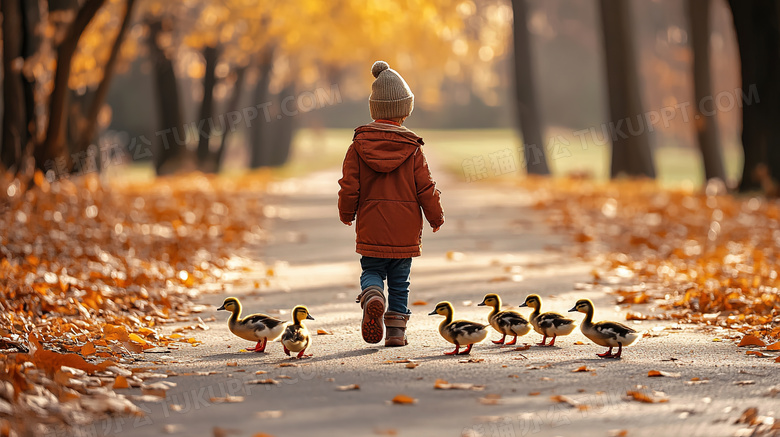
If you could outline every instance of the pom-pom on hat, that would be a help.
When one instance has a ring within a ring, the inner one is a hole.
[[[412,113],[414,105],[414,96],[408,85],[398,72],[390,68],[388,64],[384,61],[376,61],[371,68],[372,75],[376,78],[372,85],[372,92],[369,98],[369,107],[372,119],[389,119],[407,117]]]

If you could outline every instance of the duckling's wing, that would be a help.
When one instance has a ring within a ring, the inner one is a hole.
[[[573,320],[566,318],[560,314],[551,312],[549,313],[545,313],[539,316],[538,317],[538,324],[540,328],[547,329],[555,327],[556,328],[573,323]]]
[[[293,342],[300,342],[304,341],[305,337],[303,330],[291,324],[287,326],[282,336],[282,341]]]
[[[481,330],[485,329],[487,325],[477,323],[468,321],[455,321],[448,326],[449,330],[460,335],[470,335]]]
[[[254,314],[246,317],[243,321],[248,326],[257,331],[262,331],[267,329],[272,330],[284,322],[280,320],[266,315],[260,314]]]
[[[520,314],[513,311],[506,311],[498,315],[497,320],[498,325],[502,328],[509,328],[513,326],[522,325],[528,324],[528,321]]]
[[[616,322],[611,322],[607,321],[596,323],[594,326],[595,331],[604,336],[617,338],[620,337],[624,338],[631,334],[635,334],[637,331],[623,324]]]

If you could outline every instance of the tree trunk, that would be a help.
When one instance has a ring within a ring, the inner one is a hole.
[[[244,78],[247,67],[239,67],[236,71],[236,77],[231,98],[224,112],[229,115],[233,112],[239,110],[239,105],[243,92]],[[231,125],[230,118],[229,116],[226,125],[225,130],[221,139],[221,143],[215,157],[214,172],[220,173],[226,150],[228,135],[235,129],[239,127]]]
[[[279,167],[285,164],[289,158],[294,131],[296,118],[293,116],[282,114],[282,116],[269,125],[266,131],[266,149],[269,153],[269,157],[267,165],[271,167]],[[295,84],[291,83],[279,93],[279,105],[285,97],[294,95],[295,89]]]
[[[21,163],[23,149],[28,139],[26,122],[24,118],[26,111],[23,93],[23,80],[20,63],[22,51],[22,20],[19,0],[2,0],[0,6],[3,17],[2,25],[3,57],[3,108],[2,131],[2,143],[0,151],[0,161],[5,169],[16,170]]]
[[[78,151],[85,151],[90,144],[95,138],[98,122],[99,113],[103,106],[110,87],[116,65],[118,61],[121,47],[130,24],[133,10],[136,0],[127,0],[125,6],[125,11],[123,19],[114,42],[108,59],[103,69],[103,77],[92,97],[86,117],[86,124],[80,136]]]
[[[716,115],[713,108],[702,108],[703,101],[712,99],[712,87],[710,69],[710,12],[711,0],[688,0],[686,5],[691,35],[691,42],[693,53],[693,77],[695,106],[694,123],[698,138],[698,144],[702,154],[706,180],[717,178],[726,181],[726,176],[721,147],[719,139]],[[703,114],[702,111],[711,111],[712,113]]]
[[[637,69],[630,11],[630,2],[625,0],[600,0],[600,12],[602,23],[604,52],[606,68],[610,120],[610,129],[612,136],[611,178],[615,178],[623,175],[655,178],[656,173],[650,144],[649,131],[644,125],[645,119],[640,93],[640,85]]]
[[[22,144],[22,158],[25,162],[25,168],[19,168],[20,171],[32,170],[35,166],[28,166],[33,151],[31,145],[37,143],[42,140],[37,117],[39,104],[35,99],[35,93],[36,85],[34,77],[30,77],[22,75],[23,82],[22,86],[25,104],[25,131],[28,135],[28,140]],[[41,11],[39,1],[22,1],[22,13],[24,17],[22,23],[24,29],[23,34],[22,56],[26,60],[38,54],[42,42],[42,38],[39,28],[41,21]],[[29,173],[25,176],[32,177]]]
[[[70,25],[63,40],[57,48],[57,60],[54,81],[54,85],[49,102],[49,118],[45,138],[42,144],[36,148],[35,153],[36,166],[42,169],[51,168],[49,162],[63,155],[64,147],[64,137],[67,114],[68,83],[72,58],[75,52],[82,33],[103,4],[105,0],[86,0],[84,4],[79,10],[74,20]]]
[[[268,157],[267,149],[270,147],[267,141],[266,131],[271,128],[271,120],[266,118],[266,111],[260,108],[258,117],[253,122],[249,136],[250,156],[250,162],[249,167],[253,169],[263,167],[268,165]],[[259,77],[253,98],[253,104],[267,109],[267,104],[272,99],[268,89],[270,82],[270,75],[272,67],[273,54],[270,50],[261,57],[259,65]]]
[[[770,0],[737,1],[730,0],[741,63],[741,79],[743,95],[750,96],[751,87],[758,94],[742,102],[743,121],[741,138],[744,155],[743,172],[739,187],[741,193],[771,186],[780,178],[780,135],[774,125],[780,116],[780,109],[779,105],[780,89],[777,78],[780,73],[780,62],[778,22],[778,9],[776,3]]]
[[[198,123],[203,123],[203,132],[199,132],[199,138],[197,152],[198,167],[201,171],[210,172],[210,159],[211,155],[209,147],[212,134],[212,124],[216,122],[212,118],[214,111],[213,93],[216,82],[215,72],[219,54],[217,47],[206,46],[203,50],[203,55],[205,62],[205,73],[203,81],[203,98]]]
[[[545,148],[541,130],[540,114],[535,93],[535,86],[532,68],[532,56],[530,44],[530,36],[527,23],[527,5],[526,0],[512,0],[514,27],[513,31],[516,104],[520,127],[522,132],[524,160],[529,174],[549,175],[550,173],[546,157]]]
[[[150,33],[148,43],[151,58],[154,64],[154,93],[157,101],[158,123],[158,132],[153,141],[153,158],[157,176],[175,172],[177,166],[174,161],[181,156],[186,149],[186,130],[183,125],[177,79],[172,61],[156,42],[163,31],[163,22],[158,20],[149,24]],[[145,153],[137,151],[145,145],[137,144],[138,149],[129,151],[131,158],[146,157]]]

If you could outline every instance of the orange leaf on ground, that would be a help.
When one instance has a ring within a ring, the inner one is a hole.
[[[776,342],[767,346],[767,350],[780,350],[780,342]]]
[[[36,348],[31,360],[38,366],[53,374],[63,366],[79,369],[91,374],[101,369],[99,367],[86,361],[80,356],[76,354],[63,354],[42,349],[42,346],[35,336],[31,336],[30,341]]]
[[[775,362],[780,363],[780,357],[779,355],[776,359],[775,357]]]
[[[656,399],[644,393],[637,391],[627,391],[626,395],[631,399],[639,402],[646,403],[659,403],[668,402],[668,398],[660,398]]]
[[[747,350],[746,355],[754,355],[757,357],[761,358],[766,357],[766,355],[759,351],[748,351]]]
[[[584,365],[572,370],[572,373],[583,372],[587,372],[591,369],[589,369]]]
[[[679,373],[667,372],[666,371],[650,370],[647,376],[650,377],[669,377],[676,378],[681,376]]]
[[[317,331],[317,335],[333,335],[332,332],[327,331],[323,329],[318,329]]]
[[[82,356],[89,356],[95,353],[96,352],[96,348],[94,344],[92,342],[88,342],[82,346],[80,352]]]
[[[738,347],[751,346],[756,346],[763,347],[767,344],[759,338],[754,335],[749,334],[744,336],[738,345]]]
[[[120,375],[118,375],[115,380],[113,385],[113,389],[124,389],[129,388],[129,384],[127,380],[124,376]]]
[[[393,405],[394,404],[413,404],[417,403],[418,400],[409,396],[401,394],[395,396],[392,400]]]
[[[421,300],[417,300],[412,303],[412,305],[417,306],[426,306],[430,304],[426,301]]]

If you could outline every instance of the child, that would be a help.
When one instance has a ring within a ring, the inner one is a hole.
[[[374,122],[357,128],[343,163],[343,176],[339,181],[340,187],[338,205],[341,221],[350,227],[357,216],[356,234],[357,252],[362,255],[360,285],[363,292],[356,298],[363,310],[361,329],[363,338],[368,344],[381,342],[384,326],[388,326],[384,346],[403,346],[408,344],[405,333],[407,321],[411,312],[407,307],[410,279],[411,257],[421,256],[421,242],[423,223],[421,209],[434,232],[438,231],[445,221],[440,199],[440,192],[431,176],[422,148],[423,140],[401,124],[413,111],[414,96],[404,79],[384,61],[376,61],[371,68],[375,79],[369,99],[370,114]],[[389,305],[385,313],[384,279],[387,279]]]

